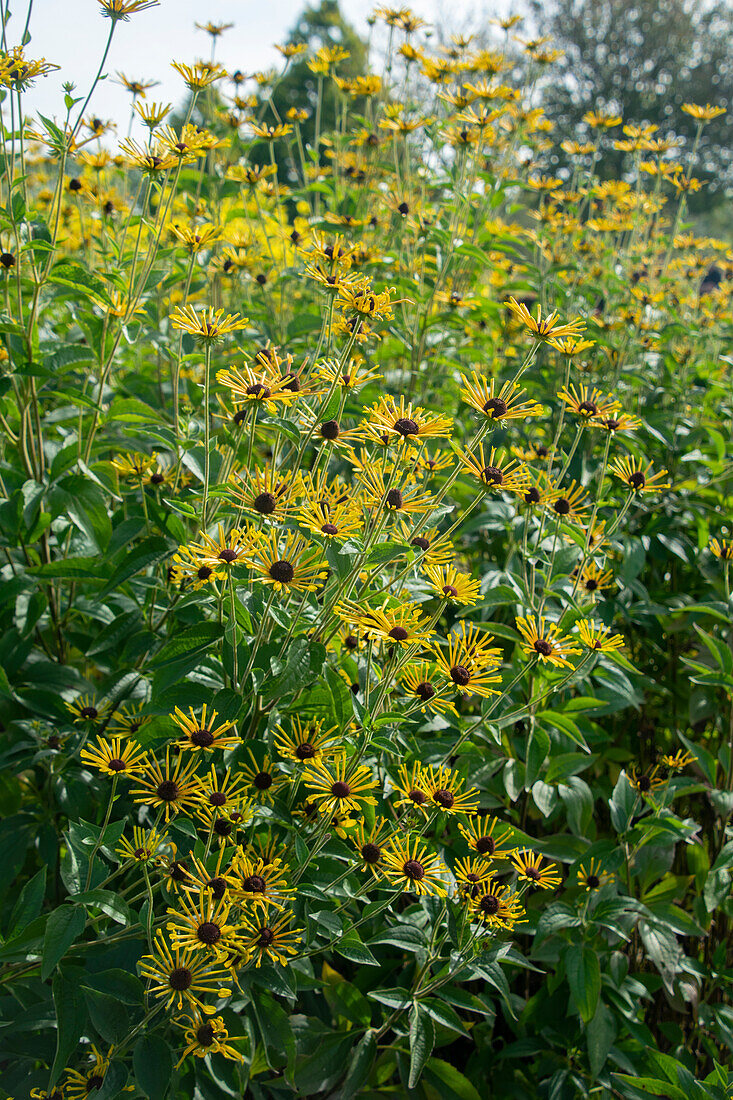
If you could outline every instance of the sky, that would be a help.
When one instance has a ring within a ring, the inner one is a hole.
[[[236,25],[219,40],[216,57],[231,71],[238,69],[248,73],[269,68],[282,63],[272,44],[283,41],[305,5],[304,0],[161,0],[160,7],[138,13],[117,25],[105,70],[109,74],[96,90],[89,109],[93,115],[118,122],[118,135],[124,138],[130,113],[130,95],[118,84],[115,73],[120,70],[130,79],[160,80],[160,85],[148,91],[148,99],[179,104],[185,92],[181,79],[169,65],[172,59],[187,62],[209,56],[211,37],[194,27],[196,22],[230,22]],[[68,80],[76,83],[75,95],[86,95],[102,57],[110,23],[101,16],[97,0],[33,0],[27,57],[42,58],[61,66],[61,70],[39,80],[24,99],[26,113],[41,111],[45,116],[61,118],[64,113],[62,84]],[[481,25],[493,14],[508,11],[508,0],[488,3],[477,0],[415,0],[410,9],[429,22],[437,19],[461,32],[468,24]],[[366,18],[378,1],[340,0],[343,14],[357,29],[366,34]],[[19,41],[25,23],[28,0],[16,0],[10,7],[15,12],[6,29],[10,46]]]

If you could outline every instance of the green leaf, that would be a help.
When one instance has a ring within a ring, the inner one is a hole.
[[[41,978],[45,981],[51,974],[68,949],[74,942],[84,929],[86,921],[86,915],[82,906],[76,905],[63,905],[51,913],[48,920],[44,937],[41,973]]]
[[[105,305],[112,304],[107,288],[103,282],[88,271],[85,267],[65,260],[54,266],[48,276],[47,281],[50,283],[70,288],[77,292],[74,297],[80,298],[84,297]]]
[[[370,950],[361,940],[357,933],[352,930],[341,938],[335,946],[335,951],[339,954],[351,961],[364,965],[374,966],[379,965],[378,961]]]
[[[671,1100],[689,1100],[688,1093],[667,1081],[632,1075],[614,1073],[612,1078],[620,1080],[643,1092],[649,1093],[658,1098],[667,1096]]]
[[[94,1094],[94,1100],[112,1100],[120,1094],[127,1083],[129,1075],[127,1067],[121,1062],[113,1061],[108,1068],[104,1076],[104,1080],[98,1091]]]
[[[597,1078],[604,1066],[609,1053],[616,1037],[616,1027],[613,1014],[600,999],[595,1014],[586,1027],[586,1037],[590,1069],[593,1079]]]
[[[600,966],[597,955],[593,950],[583,945],[569,946],[565,954],[565,968],[572,996],[584,1023],[589,1023],[594,1017],[599,999],[601,983]]]
[[[168,1090],[172,1073],[172,1056],[169,1046],[162,1038],[155,1036],[142,1036],[135,1045],[132,1057],[136,1086],[151,1100],[163,1100]]]
[[[613,827],[619,834],[625,834],[629,828],[637,801],[637,794],[623,771],[619,776],[609,803]]]
[[[550,749],[550,738],[546,731],[536,725],[532,731],[527,745],[526,758],[525,781],[524,786],[525,790],[530,790],[537,777]]]
[[[129,925],[137,922],[137,918],[130,908],[119,895],[112,891],[100,889],[95,889],[73,896],[69,900],[76,904],[99,909],[118,923],[122,925]]]
[[[77,1046],[87,1023],[83,997],[78,982],[68,977],[59,969],[54,976],[52,984],[52,993],[57,1022],[57,1043],[55,1056],[50,1075],[49,1089],[53,1086],[60,1076]]]
[[[375,1033],[371,1028],[365,1032],[352,1054],[346,1076],[339,1090],[339,1096],[345,1100],[351,1100],[352,1097],[356,1096],[368,1078],[377,1053],[377,1045]]]
[[[104,581],[110,573],[109,565],[98,557],[74,557],[48,563],[38,566],[29,568],[27,572],[32,575],[43,579],[47,578],[75,580],[83,579],[88,580]]]
[[[419,1003],[415,1003],[410,1013],[409,1043],[410,1049],[410,1064],[408,1084],[408,1089],[414,1089],[419,1081],[426,1063],[431,1056],[435,1043],[435,1029],[433,1021],[428,1013]]]
[[[438,1093],[442,1100],[481,1100],[479,1093],[471,1082],[452,1065],[447,1062],[437,1058],[430,1058],[425,1066],[424,1075],[424,1080],[433,1086]]]
[[[129,551],[117,567],[98,597],[102,599],[111,592],[117,590],[132,577],[151,565],[170,555],[171,547],[165,539],[159,536],[150,536]]]
[[[202,622],[186,628],[179,632],[164,645],[149,667],[158,668],[181,660],[197,653],[202,653],[216,643],[222,636],[224,632],[223,626],[213,622]]]
[[[128,1010],[115,997],[83,986],[84,996],[91,1021],[100,1036],[109,1044],[116,1044],[122,1039],[129,1029],[129,1023]]]
[[[40,915],[46,886],[46,870],[44,866],[23,888],[11,914],[9,931],[16,933],[21,931],[29,924]]]

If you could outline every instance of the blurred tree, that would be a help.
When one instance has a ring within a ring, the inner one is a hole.
[[[539,34],[547,34],[565,55],[553,65],[543,86],[545,111],[555,124],[557,139],[577,140],[584,135],[583,115],[590,110],[607,110],[620,114],[626,122],[657,124],[665,137],[671,132],[687,139],[688,150],[696,130],[696,121],[681,111],[682,103],[710,104],[728,107],[728,113],[708,123],[703,130],[694,174],[709,184],[689,200],[692,212],[708,209],[723,201],[733,188],[733,6],[729,0],[572,0],[528,0]],[[598,169],[605,178],[619,178],[625,154],[611,150],[605,153]]]
[[[301,134],[305,145],[312,146],[315,140],[316,120],[316,106],[318,98],[319,78],[308,66],[308,60],[318,49],[341,47],[351,55],[337,64],[336,71],[340,77],[351,78],[367,73],[368,50],[367,45],[343,16],[337,0],[322,0],[318,7],[307,6],[297,20],[286,41],[287,45],[307,45],[307,53],[296,57],[290,62],[284,76],[277,81],[272,92],[272,103],[283,122],[290,108],[306,109],[309,113],[308,119],[301,123]],[[341,94],[330,77],[324,77],[320,119],[320,133],[331,131],[337,128],[337,110]],[[254,149],[252,160],[265,162],[269,158],[265,151]],[[282,161],[283,150],[276,145],[277,160]],[[268,110],[266,117],[268,121],[275,121]]]

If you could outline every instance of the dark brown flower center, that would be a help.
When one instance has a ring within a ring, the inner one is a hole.
[[[423,804],[429,799],[425,792],[419,789],[413,788],[408,793],[409,799],[419,806]]]
[[[258,946],[265,948],[269,947],[275,941],[275,933],[270,927],[264,927],[260,929],[257,941]]]
[[[558,515],[568,515],[571,510],[570,502],[565,498],[562,497],[554,502],[553,507]]]
[[[648,792],[651,788],[651,781],[649,777],[645,775],[639,777],[637,784],[639,790],[643,792]]]
[[[380,860],[381,856],[381,848],[374,843],[368,842],[361,847],[361,854],[364,862],[371,865],[377,864]]]
[[[257,382],[249,385],[246,391],[247,395],[256,397],[263,400],[269,398],[271,395],[271,389],[262,383]]]
[[[286,584],[292,582],[295,572],[293,565],[288,560],[279,560],[272,563],[269,569],[269,575],[276,583]]]
[[[258,790],[264,791],[270,789],[274,782],[272,774],[266,771],[262,771],[254,777],[253,784]]]
[[[256,496],[253,502],[253,506],[255,510],[264,515],[271,515],[276,510],[277,504],[276,496],[269,492],[263,492]]]
[[[433,794],[433,801],[442,808],[447,809],[452,808],[455,802],[455,798],[452,792],[446,789],[438,789]]]
[[[190,740],[193,745],[197,747],[206,748],[210,747],[214,742],[214,737],[210,730],[204,728],[200,728],[190,733]]]
[[[335,524],[331,523],[326,523],[321,526],[321,530],[324,534],[332,536],[336,535],[338,532],[338,528]]]
[[[430,548],[430,544],[429,540],[423,537],[418,536],[411,540],[411,545],[418,548],[424,552]]]
[[[394,627],[389,631],[388,636],[396,641],[404,641],[408,639],[410,633],[403,627],[398,625]]]
[[[600,880],[598,876],[594,874],[589,874],[586,879],[588,887],[592,889],[597,889],[600,884]]]
[[[491,836],[486,835],[478,838],[475,843],[475,848],[478,853],[482,855],[493,855],[496,849],[496,844],[494,840]]]
[[[402,869],[405,876],[412,881],[419,881],[423,879],[425,875],[425,870],[423,864],[417,860],[408,860],[403,865]]]
[[[199,1046],[206,1047],[213,1045],[215,1039],[215,1035],[213,1026],[209,1021],[199,1026],[196,1032],[196,1041]]]
[[[316,748],[311,742],[304,742],[295,747],[294,755],[300,760],[313,759],[316,755]]]
[[[396,420],[394,424],[394,430],[404,437],[407,437],[411,435],[417,435],[419,432],[419,427],[415,420],[410,418],[402,417]]]
[[[552,655],[553,649],[551,643],[544,639],[538,638],[534,643],[534,649],[539,654],[546,657]]]
[[[252,875],[243,879],[242,884],[242,889],[248,893],[258,893],[263,894],[266,890],[266,884],[264,878],[259,875]]]
[[[218,559],[228,564],[234,562],[238,557],[238,551],[228,548],[223,548],[218,555]]]
[[[221,937],[221,929],[217,923],[210,921],[206,921],[198,926],[197,931],[197,937],[199,941],[207,945],[212,945],[218,942]]]
[[[487,400],[483,407],[484,411],[493,419],[500,419],[505,416],[508,411],[508,407],[506,402],[500,398],[494,398]]]
[[[344,781],[336,781],[331,785],[330,790],[332,795],[337,798],[342,799],[348,798],[352,794],[352,789],[349,784]]]
[[[219,817],[215,819],[214,826],[214,833],[218,836],[223,838],[230,836],[233,830],[233,826],[231,822],[225,818]]]
[[[525,502],[529,504],[536,504],[540,502],[541,497],[537,487],[531,487],[524,495]]]
[[[605,426],[608,430],[613,431],[617,430],[620,426],[621,422],[617,419],[613,418],[609,418],[604,421]]]
[[[646,483],[645,475],[640,470],[632,473],[628,479],[628,483],[633,489],[637,490],[644,487]]]
[[[98,716],[98,710],[93,706],[84,706],[80,711],[80,717],[86,720],[95,720]]]
[[[85,1089],[88,1094],[102,1086],[104,1082],[104,1076],[95,1072],[86,1080]]]
[[[344,643],[348,649],[354,649],[358,647],[358,638],[355,634],[350,634],[345,637]]]
[[[323,438],[330,441],[337,439],[340,434],[340,427],[338,422],[333,419],[322,424],[320,428],[320,433]]]
[[[156,794],[159,799],[165,802],[172,802],[177,800],[180,793],[180,789],[178,783],[173,780],[164,780],[157,788]]]
[[[449,675],[452,681],[459,686],[463,687],[467,685],[471,678],[471,674],[468,669],[463,666],[460,665],[451,667]]]
[[[433,698],[436,693],[434,688],[429,682],[423,681],[416,686],[415,693],[422,701],[426,702]]]
[[[169,974],[168,981],[170,988],[176,991],[183,991],[187,989],[191,986],[193,979],[192,971],[184,967],[174,968]]]
[[[215,876],[207,882],[207,886],[212,892],[215,898],[219,901],[224,895],[228,886],[225,879],[219,876]]]
[[[458,591],[456,587],[452,585],[444,585],[442,589],[444,595],[451,598],[455,598],[458,597]]]
[[[578,406],[578,411],[587,415],[594,416],[598,414],[598,407],[594,402],[587,400],[581,401]]]
[[[109,760],[108,765],[109,769],[115,772],[121,772],[126,770],[126,765],[125,761],[119,758],[113,758]]]
[[[598,589],[598,582],[592,578],[588,578],[585,582],[585,587],[587,591],[592,592]]]
[[[387,507],[393,509],[398,510],[403,507],[404,501],[401,491],[397,489],[391,489],[387,492],[385,502]]]
[[[501,485],[504,481],[504,475],[498,467],[492,466],[486,466],[482,471],[482,478],[485,483]]]
[[[216,807],[220,807],[226,804],[227,798],[225,792],[216,791],[212,791],[209,796],[208,800],[210,805]]]
[[[171,879],[177,882],[182,882],[187,881],[189,877],[187,864],[183,861],[175,861],[170,864],[169,872]]]
[[[492,894],[488,894],[482,896],[479,902],[479,907],[482,913],[489,916],[494,915],[498,912],[500,905],[500,899],[496,896]]]
[[[201,580],[207,580],[211,576],[213,571],[210,567],[206,566],[201,566],[197,571],[197,578]]]

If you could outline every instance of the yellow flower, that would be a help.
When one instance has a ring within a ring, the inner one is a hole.
[[[238,929],[238,934],[242,948],[254,962],[256,968],[261,966],[263,962],[274,961],[285,967],[290,957],[298,954],[298,944],[302,942],[303,928],[287,928],[293,919],[293,913],[287,913],[272,921],[265,916],[246,917]]]
[[[481,883],[479,893],[475,896],[469,895],[472,919],[492,929],[510,931],[516,924],[524,921],[524,909],[517,894],[505,885],[499,885],[494,878],[485,883]]]
[[[108,700],[97,700],[92,694],[86,693],[79,696],[72,702],[65,702],[65,706],[74,716],[73,720],[75,724],[79,722],[102,722],[108,714],[111,706]]]
[[[182,767],[183,758],[179,757],[171,771],[168,747],[166,748],[165,767],[156,760],[147,763],[145,770],[139,781],[140,786],[132,791],[134,801],[159,809],[163,809],[166,823],[172,815],[195,805],[201,793],[201,780],[194,774],[198,762],[195,757]]]
[[[598,567],[594,560],[586,562],[580,573],[579,580],[579,587],[583,588],[593,600],[598,593],[614,584],[613,575],[610,570],[604,570]]]
[[[288,718],[290,729],[286,730],[280,723],[276,727],[277,732],[274,737],[274,746],[281,756],[298,764],[303,764],[313,761],[318,761],[336,754],[339,750],[339,727],[335,725],[324,731],[323,720],[302,721],[296,714]]]
[[[420,837],[393,837],[384,849],[383,862],[383,872],[392,884],[412,893],[423,896],[447,896],[447,890],[444,879],[448,871],[437,856],[430,852]]]
[[[523,493],[529,486],[529,475],[526,467],[516,461],[506,457],[503,451],[492,447],[487,459],[481,442],[476,454],[456,448],[463,469],[475,477],[490,490],[501,490],[517,494]]]
[[[550,863],[543,866],[543,856],[524,849],[515,853],[511,860],[512,864],[520,879],[524,879],[540,889],[552,889],[559,885],[562,880],[554,864]]]
[[[80,757],[83,761],[110,776],[122,775],[126,777],[133,777],[141,774],[147,762],[147,753],[134,742],[128,740],[124,742],[121,737],[114,737],[109,741],[102,737],[98,737],[96,746],[86,746],[81,750]]]
[[[697,120],[703,122],[709,121],[725,113],[727,108],[713,106],[709,104],[702,106],[689,103],[684,103],[680,109]]]
[[[421,614],[417,607],[409,603],[404,603],[389,608],[386,603],[380,609],[373,609],[356,603],[346,602],[336,606],[336,612],[346,623],[355,624],[370,639],[389,645],[396,645],[404,647],[427,644],[432,635],[428,621]]]
[[[608,396],[604,398],[600,390],[581,384],[577,389],[572,382],[568,387],[558,392],[558,397],[578,416],[584,419],[599,417],[605,418],[611,416],[620,409],[620,402]]]
[[[296,533],[289,531],[283,536],[277,532],[263,533],[252,537],[246,551],[246,562],[261,583],[272,585],[275,592],[279,594],[293,592],[315,592],[329,573],[328,563],[323,559],[321,550]]]
[[[149,862],[155,860],[160,849],[166,844],[170,843],[166,837],[165,831],[161,832],[155,829],[147,829],[140,826],[133,826],[132,841],[123,836],[114,852],[124,860],[134,860],[138,862]]]
[[[428,414],[421,408],[405,402],[404,396],[400,396],[399,403],[393,396],[384,396],[365,413],[364,428],[371,437],[380,441],[385,434],[396,442],[406,442],[420,444],[427,439],[450,435],[453,420],[436,414]]]
[[[226,75],[225,71],[222,66],[211,62],[197,62],[192,66],[179,62],[171,62],[172,66],[183,78],[188,88],[193,91],[199,91],[211,85]]]
[[[249,322],[247,318],[241,318],[238,313],[233,315],[225,313],[224,309],[215,310],[211,307],[205,308],[197,313],[196,308],[190,305],[183,308],[177,308],[171,316],[171,324],[175,328],[186,332],[205,343],[213,343],[230,333],[245,328]]]
[[[587,510],[587,495],[582,487],[572,481],[567,489],[559,489],[545,500],[547,510],[554,513],[559,519],[569,522],[580,522],[584,517]]]
[[[464,781],[456,772],[445,766],[430,766],[422,770],[421,781],[432,804],[449,815],[458,814],[469,814],[476,811],[480,797],[480,792],[474,787],[462,792]]]
[[[610,463],[609,468],[612,474],[626,483],[633,493],[641,494],[662,491],[671,487],[671,483],[662,480],[667,473],[665,468],[655,474],[651,474],[652,463],[644,465],[641,461],[632,459],[629,455],[615,459]]]
[[[185,735],[179,742],[180,748],[189,748],[195,751],[210,751],[216,749],[231,748],[241,743],[241,739],[230,722],[226,722],[216,725],[217,712],[213,709],[207,721],[207,705],[203,704],[200,718],[196,718],[193,708],[189,707],[190,716],[186,716],[180,708],[176,707],[170,717]]]
[[[518,318],[536,339],[544,341],[566,337],[575,337],[581,335],[586,323],[580,319],[576,319],[566,324],[558,324],[558,312],[552,312],[543,318],[541,306],[537,306],[537,318],[533,317],[525,305],[518,302],[514,297],[510,297],[506,304],[508,309]]]
[[[468,844],[470,849],[487,861],[495,860],[510,857],[517,848],[512,842],[512,830],[508,828],[503,831],[494,832],[500,827],[497,819],[487,816],[468,816],[465,822],[458,821],[458,829]]]
[[[201,889],[195,901],[186,894],[181,894],[178,899],[180,909],[168,908],[167,912],[169,916],[167,927],[173,944],[181,949],[202,952],[211,952],[219,958],[234,946],[236,933],[234,924],[228,923],[231,903],[224,898],[218,899],[210,892]]]
[[[619,634],[611,634],[609,628],[594,623],[590,620],[582,620],[577,623],[580,640],[588,649],[606,653],[621,649],[624,644],[624,637]]]
[[[351,770],[348,759],[345,754],[332,761],[316,761],[306,766],[303,776],[304,785],[311,793],[310,798],[317,804],[319,812],[328,814],[343,813],[346,809],[360,811],[364,805],[376,805],[376,800],[370,792],[374,790],[376,784],[370,768],[362,764]]]
[[[155,935],[153,954],[143,956],[139,964],[141,977],[149,981],[149,994],[155,998],[163,1000],[167,1009],[175,1008],[179,1013],[185,1005],[195,1008],[204,1007],[201,997],[207,995],[226,996],[229,992],[220,988],[227,979],[229,972],[218,962],[207,958],[198,950],[182,947],[177,943],[171,943],[160,928]]]
[[[438,664],[440,674],[449,679],[456,689],[466,694],[475,694],[485,698],[499,693],[489,685],[501,683],[501,677],[495,673],[501,661],[501,651],[491,645],[494,639],[490,634],[483,633],[480,628],[462,620],[459,628],[449,634],[447,655],[436,643],[433,648]]]
[[[521,617],[516,620],[517,628],[524,639],[520,646],[527,657],[532,657],[559,667],[571,667],[571,662],[566,658],[579,652],[570,638],[562,634],[557,624],[546,621],[545,616],[528,618]]]
[[[419,487],[409,487],[404,484],[404,478],[393,473],[389,478],[374,464],[357,470],[356,477],[363,490],[362,501],[367,508],[380,508],[386,511],[405,515],[429,511],[432,506],[432,497]]]
[[[294,888],[288,886],[286,870],[279,859],[263,859],[247,853],[239,847],[233,858],[229,871],[225,877],[239,903],[249,912],[267,914],[271,908],[282,910],[295,892]]]
[[[512,419],[523,419],[542,414],[544,408],[534,400],[520,401],[525,391],[512,381],[506,381],[498,390],[495,378],[488,379],[479,375],[474,370],[471,382],[461,375],[462,384],[461,395],[468,404],[491,420],[501,422]]]
[[[431,583],[436,594],[449,601],[470,606],[475,604],[479,598],[480,592],[480,581],[472,579],[470,574],[461,573],[453,566],[427,564],[424,571]]]
[[[662,754],[661,761],[663,765],[672,771],[680,771],[698,759],[690,752],[686,750],[678,750],[673,754]]]
[[[712,538],[709,544],[709,549],[717,559],[726,561],[733,560],[733,542],[724,538],[718,539]]]
[[[98,0],[104,17],[109,18],[116,22],[119,20],[128,21],[130,15],[152,8],[159,6],[160,0]]]
[[[592,857],[587,865],[579,868],[577,872],[577,881],[580,886],[591,892],[599,889],[613,878],[611,874],[603,870],[601,862]]]
[[[178,1069],[188,1056],[192,1054],[198,1058],[205,1058],[213,1054],[219,1054],[230,1060],[243,1061],[244,1057],[236,1048],[229,1043],[229,1035],[222,1017],[203,1016],[200,1011],[191,1016],[185,1016],[174,1022],[176,1026],[184,1028],[184,1037],[185,1047],[175,1068]]]

